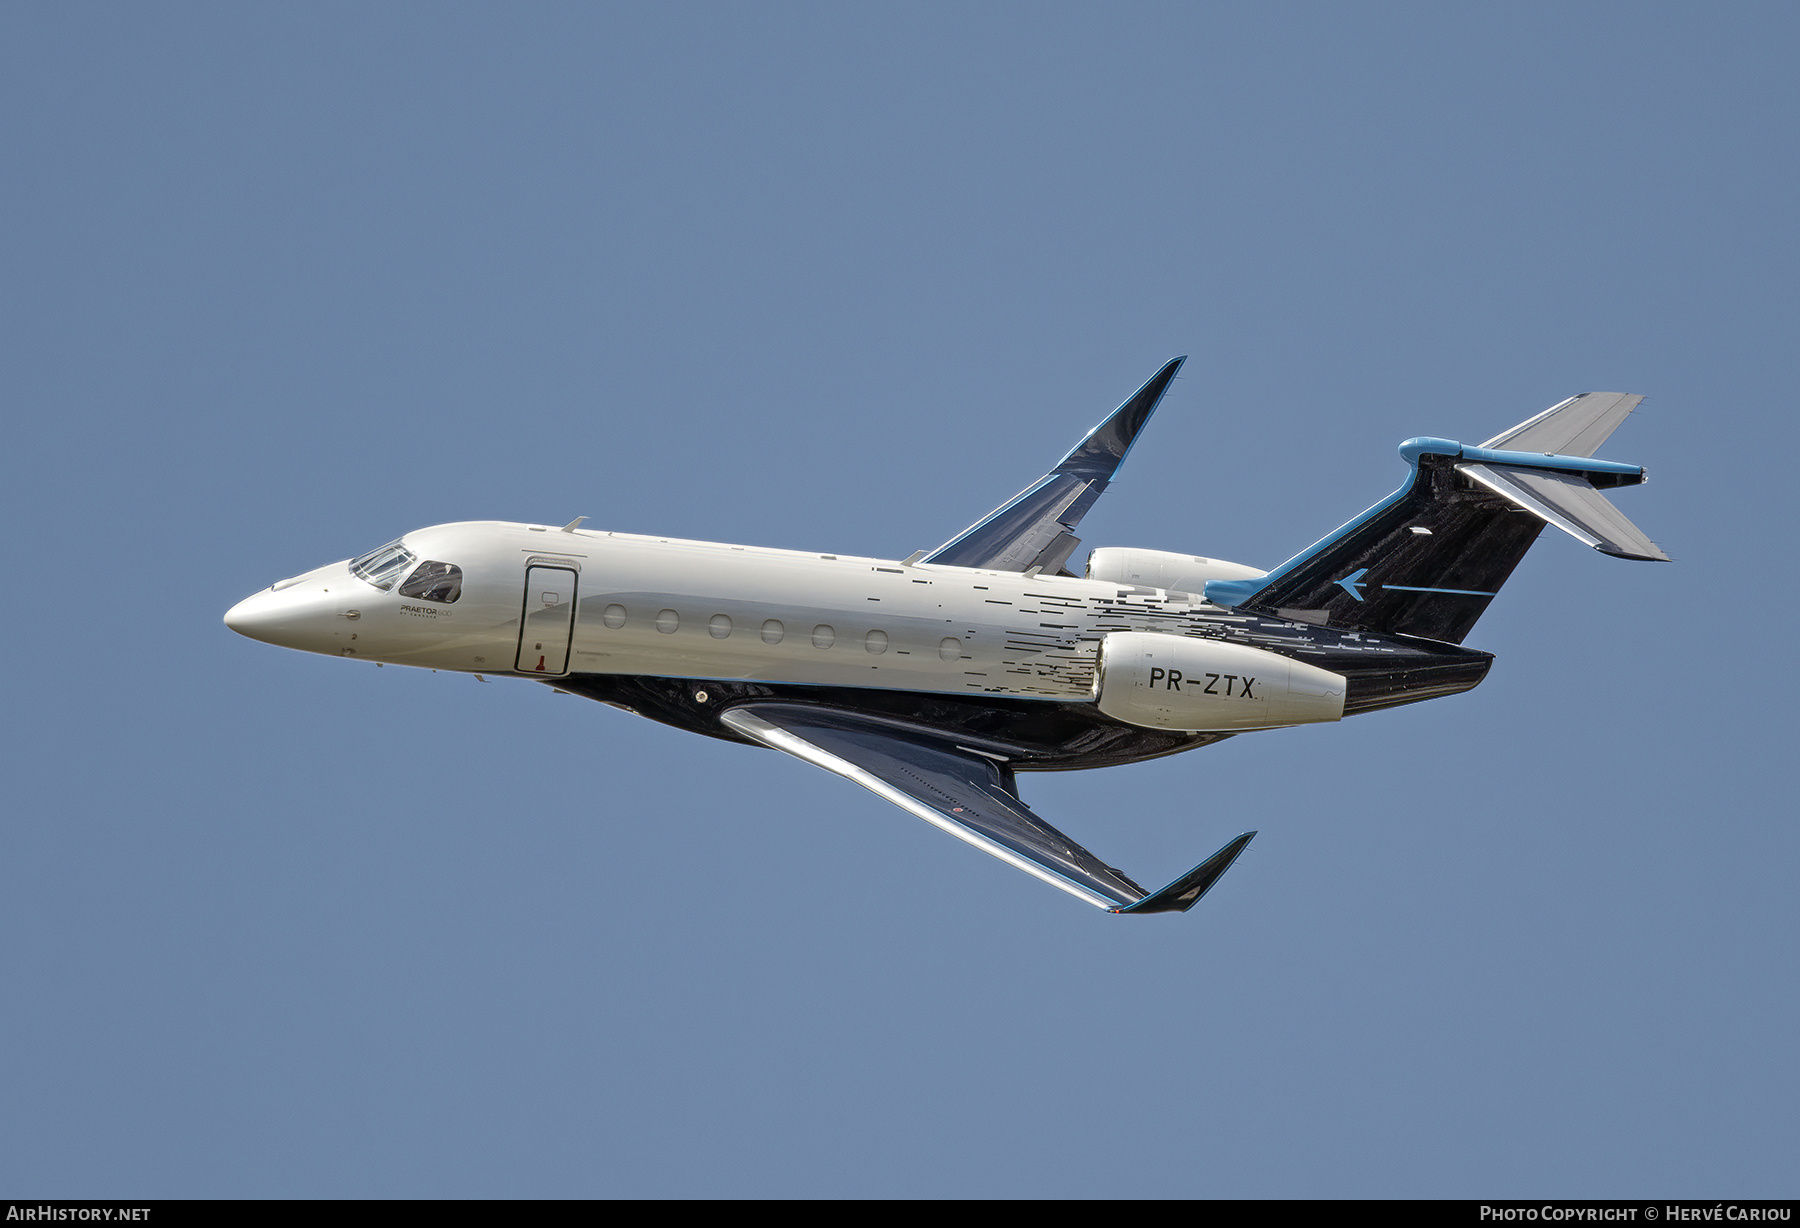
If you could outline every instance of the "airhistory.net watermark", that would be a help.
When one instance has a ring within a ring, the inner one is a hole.
[[[5,1220],[10,1222],[146,1222],[150,1219],[152,1207],[63,1206],[51,1204],[36,1204],[22,1205],[8,1203]]]

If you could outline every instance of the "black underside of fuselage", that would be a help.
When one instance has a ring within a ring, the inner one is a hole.
[[[1224,740],[1230,733],[1165,731],[1124,724],[1104,715],[1093,702],[1058,702],[997,695],[962,695],[893,690],[634,675],[579,674],[541,681],[560,690],[624,708],[636,714],[690,732],[736,742],[748,742],[719,721],[724,712],[739,704],[755,701],[816,705],[879,717],[1005,758],[1016,771],[1068,770],[1121,765],[1165,756]],[[1483,679],[1494,658],[1490,654],[1432,641],[1363,635],[1340,653],[1319,642],[1339,633],[1311,627],[1316,646],[1301,659],[1347,677],[1346,716],[1471,690]],[[1371,662],[1369,649],[1379,643],[1379,664]]]

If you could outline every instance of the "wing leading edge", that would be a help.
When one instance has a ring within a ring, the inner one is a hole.
[[[1241,834],[1204,863],[1160,891],[1150,893],[1037,817],[1018,797],[1012,770],[1002,761],[915,726],[843,710],[809,705],[756,703],[737,706],[721,716],[723,724],[746,737],[849,779],[944,831],[1084,901],[1116,913],[1187,911],[1235,861],[1255,832]]]
[[[1061,569],[1080,541],[1071,532],[1101,495],[1165,393],[1186,357],[1178,357],[1164,366],[1155,376],[1076,445],[1057,466],[1014,498],[927,555],[924,562],[956,566],[1022,572],[1035,569],[1053,572]]]

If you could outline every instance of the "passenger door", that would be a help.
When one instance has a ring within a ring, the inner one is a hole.
[[[522,672],[543,675],[561,675],[567,672],[577,595],[577,574],[571,569],[543,566],[527,566],[523,599],[520,641],[516,669]]]

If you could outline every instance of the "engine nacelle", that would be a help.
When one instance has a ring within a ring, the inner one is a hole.
[[[1086,578],[1103,581],[1201,595],[1208,580],[1237,580],[1257,578],[1266,574],[1264,570],[1222,560],[1160,551],[1117,547],[1095,549],[1089,557]]]
[[[1117,720],[1143,727],[1187,731],[1236,731],[1340,720],[1343,714],[1347,683],[1342,675],[1268,651],[1227,642],[1162,633],[1118,632],[1105,636],[1100,651],[1096,701],[1101,711]]]

